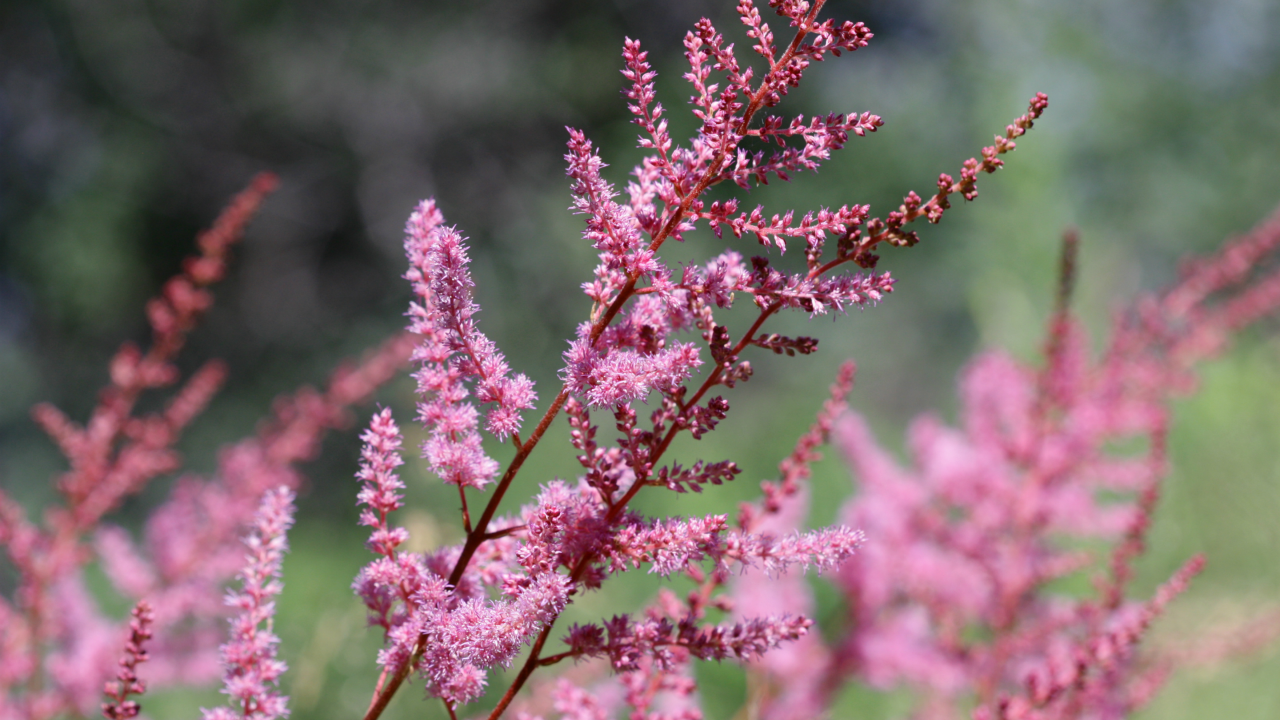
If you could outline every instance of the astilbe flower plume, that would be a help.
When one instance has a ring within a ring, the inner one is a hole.
[[[139,677],[137,673],[138,666],[150,659],[144,644],[152,638],[151,627],[154,617],[153,610],[146,601],[139,601],[132,610],[129,628],[130,632],[115,680],[107,682],[103,690],[111,701],[102,705],[103,715],[110,720],[128,720],[139,715],[140,706],[137,701],[127,699],[129,695],[143,695],[146,691],[146,684]]]
[[[844,525],[808,533],[780,532],[752,520],[730,529],[727,516],[645,518],[630,503],[645,486],[695,492],[733,480],[740,472],[731,460],[679,464],[666,455],[681,432],[697,440],[715,429],[731,408],[714,390],[750,379],[753,367],[740,357],[750,346],[788,355],[813,353],[817,340],[760,331],[769,317],[788,309],[819,315],[877,303],[894,289],[889,273],[846,272],[844,266],[875,267],[878,244],[912,245],[917,238],[902,228],[921,216],[937,223],[953,191],[972,199],[977,168],[991,172],[1047,104],[1043,96],[953,182],[948,178],[927,203],[913,193],[886,220],[872,220],[866,205],[767,216],[762,209],[741,213],[736,199],[706,204],[702,196],[712,186],[729,181],[742,187],[817,167],[853,136],[871,133],[884,121],[868,112],[787,121],[764,113],[800,82],[808,64],[865,46],[872,36],[864,24],[816,19],[823,3],[772,3],[795,30],[795,38],[780,49],[752,1],[742,0],[737,10],[765,63],[759,71],[741,62],[725,39],[705,18],[684,39],[698,133],[685,145],[674,144],[654,91],[655,75],[639,42],[627,39],[622,53],[629,106],[649,155],[636,167],[625,204],[603,174],[605,166],[586,134],[570,127],[567,160],[574,212],[586,218],[584,237],[600,255],[594,279],[582,286],[593,307],[564,354],[563,385],[527,439],[519,435],[519,412],[534,406],[533,386],[523,375],[511,375],[506,360],[476,326],[467,250],[431,199],[420,204],[406,224],[407,277],[414,290],[410,329],[423,338],[416,352],[420,418],[429,434],[422,452],[434,474],[458,487],[465,541],[418,556],[400,552],[408,533],[389,524],[388,513],[400,508],[399,432],[388,410],[377,413],[366,436],[361,478],[362,523],[374,529],[368,546],[378,556],[353,583],[388,643],[378,659],[384,670],[365,720],[375,719],[413,671],[451,713],[483,692],[489,667],[511,664],[523,646],[532,648],[490,717],[501,716],[536,669],[570,659],[607,658],[627,688],[627,702],[637,717],[658,717],[649,687],[692,698],[692,659],[750,659],[805,635],[813,620],[790,612],[743,617],[722,625],[709,621],[708,610],[727,609],[727,579],[748,566],[776,575],[791,567],[834,568],[857,551],[864,535]],[[686,575],[700,588],[683,601],[667,591],[641,616],[623,615],[570,628],[563,652],[549,653],[550,633],[567,602],[617,573],[642,567],[662,576]],[[576,482],[548,481],[534,500],[509,516],[498,508],[525,460],[562,409],[568,415],[583,476]],[[793,240],[804,245],[805,269],[795,274],[731,249],[674,273],[658,253],[666,239],[680,240],[704,221],[719,236],[723,228],[783,253]],[[796,495],[814,446],[829,431],[832,415],[826,412],[758,513],[777,514],[779,498]],[[467,385],[479,403],[491,405],[484,429],[516,450],[505,470],[481,448],[479,413]],[[758,311],[746,332],[736,337],[716,316],[747,295]],[[617,439],[602,443],[592,413],[612,414]],[[473,518],[467,494],[493,487],[482,512]],[[836,387],[837,404],[853,380],[848,370]],[[636,400],[654,403],[644,415],[635,406]]]
[[[173,360],[212,299],[206,287],[223,276],[228,252],[277,180],[264,173],[230,204],[213,226],[198,238],[200,254],[187,259],[182,272],[166,282],[161,295],[148,303],[147,316],[152,328],[152,345],[145,351],[126,343],[110,362],[110,383],[103,389],[89,422],[83,428],[48,403],[35,406],[32,417],[54,439],[72,467],[55,483],[63,504],[50,508],[43,527],[30,522],[22,508],[0,492],[0,540],[19,577],[13,602],[0,601],[0,625],[6,641],[0,644],[0,680],[4,689],[4,716],[42,718],[65,712],[91,713],[119,649],[119,634],[98,611],[79,574],[90,557],[83,543],[107,514],[157,476],[177,469],[180,456],[171,448],[187,424],[201,411],[221,384],[226,369],[215,361],[198,370],[160,412],[135,418],[134,408],[143,392],[173,384],[180,377]],[[40,689],[19,700],[9,689],[24,686]],[[41,657],[41,648],[49,648],[47,661]]]
[[[420,393],[431,398],[419,406],[419,417],[433,433],[422,449],[433,470],[447,483],[465,487],[483,488],[497,472],[497,463],[482,452],[477,427],[478,414],[474,406],[464,400],[469,394],[463,382],[468,377],[476,382],[476,399],[494,405],[487,414],[486,430],[503,440],[519,431],[520,411],[531,408],[536,398],[531,381],[521,373],[511,377],[505,359],[488,338],[478,331],[472,318],[479,308],[473,303],[466,248],[460,235],[452,228],[443,227],[443,217],[430,200],[417,207],[406,226],[410,270],[407,275],[419,300],[410,307],[411,331],[423,337],[412,358],[423,365],[416,375]]]
[[[274,599],[284,589],[280,579],[284,556],[288,548],[286,533],[293,523],[295,494],[287,487],[279,487],[264,494],[251,534],[244,539],[248,552],[241,576],[242,588],[227,595],[226,604],[239,611],[231,620],[231,638],[220,647],[224,674],[224,693],[230,696],[230,706],[202,711],[204,720],[273,720],[288,716],[287,698],[277,692],[276,685],[288,666],[275,656],[279,639],[272,630],[275,611]]]

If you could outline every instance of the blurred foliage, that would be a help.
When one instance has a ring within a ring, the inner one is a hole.
[[[561,159],[565,124],[582,128],[598,143],[619,185],[638,155],[622,98],[619,53],[623,35],[642,39],[660,73],[659,92],[675,127],[687,129],[681,37],[699,15],[740,36],[729,0],[491,0],[478,2],[122,0],[5,0],[0,15],[0,483],[31,507],[45,503],[62,460],[26,418],[31,403],[44,398],[84,419],[119,341],[147,335],[140,307],[189,250],[192,237],[257,169],[277,171],[283,186],[256,221],[212,312],[185,352],[188,368],[213,355],[229,361],[233,379],[182,446],[193,469],[209,471],[217,447],[249,431],[277,392],[323,380],[329,368],[402,325],[400,228],[415,200],[431,195],[472,241],[482,328],[551,396],[562,343],[588,307],[578,288],[595,261],[568,206]],[[1081,0],[832,2],[826,15],[866,21],[878,36],[866,50],[818,66],[781,109],[788,113],[869,110],[885,117],[887,126],[836,155],[819,174],[751,191],[768,212],[868,201],[882,216],[910,189],[929,191],[939,171],[953,173],[1042,90],[1051,107],[999,174],[981,178],[981,197],[924,230],[919,248],[885,253],[899,290],[880,307],[813,327],[805,317],[788,317],[772,330],[822,338],[816,357],[758,359],[756,377],[731,398],[736,410],[717,433],[680,453],[737,460],[746,472],[737,486],[694,498],[644,497],[646,510],[665,512],[729,511],[768,475],[813,414],[838,363],[851,355],[861,366],[854,402],[885,438],[898,438],[907,419],[928,408],[953,408],[953,377],[976,348],[997,347],[1033,357],[1050,307],[1058,236],[1067,224],[1079,227],[1085,245],[1076,307],[1099,338],[1119,302],[1174,279],[1177,259],[1246,229],[1280,199],[1274,171],[1280,145],[1280,6],[1268,0]],[[1181,404],[1172,441],[1174,467],[1141,576],[1148,590],[1192,551],[1207,550],[1211,562],[1169,635],[1193,632],[1278,595],[1280,368],[1273,322],[1209,369],[1201,394]],[[365,556],[354,521],[354,433],[334,438],[311,474],[288,563],[280,626],[292,672],[295,718],[349,717],[362,711],[374,682],[376,637],[365,631],[347,584]],[[1179,674],[1150,717],[1274,717],[1280,702],[1274,655],[1266,665],[1245,662]],[[411,464],[414,532],[446,541],[459,535],[451,497]],[[527,483],[576,473],[561,423],[526,467]],[[828,521],[850,487],[846,470],[830,460],[817,468],[814,521]],[[713,717],[732,716],[745,692],[740,672],[714,667],[704,670]],[[639,603],[654,587],[630,577],[600,598],[584,598],[583,617]],[[902,708],[901,698],[873,699],[853,688],[841,708],[842,717],[882,717]],[[152,717],[189,716],[211,694],[152,697]],[[702,259],[725,245],[700,232],[671,256]],[[410,387],[406,382],[384,394],[407,425]],[[422,707],[411,690],[392,705],[396,717],[418,716]],[[135,520],[146,510],[145,498],[124,513]]]

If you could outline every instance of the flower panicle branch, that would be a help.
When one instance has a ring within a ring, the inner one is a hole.
[[[141,418],[132,417],[134,405],[144,391],[173,384],[180,377],[173,361],[197,322],[213,302],[208,286],[223,278],[231,246],[238,242],[264,199],[278,185],[274,174],[262,173],[231,202],[210,229],[202,232],[196,241],[201,254],[187,258],[180,273],[166,281],[160,295],[147,302],[147,317],[152,329],[152,344],[145,353],[133,344],[124,344],[110,362],[110,382],[99,394],[100,401],[88,423],[82,428],[50,404],[41,403],[32,410],[33,419],[55,440],[72,467],[57,483],[67,506],[67,521],[83,532],[154,476],[176,469],[180,460],[172,448],[185,425],[204,407],[223,382],[226,370],[221,363],[211,362],[196,372],[163,412]]]
[[[277,685],[288,666],[276,657],[279,639],[273,632],[276,598],[284,588],[280,580],[284,557],[288,549],[286,533],[294,521],[294,493],[287,486],[269,490],[264,494],[252,531],[244,540],[248,552],[241,576],[241,590],[227,593],[226,604],[239,612],[231,619],[231,637],[221,648],[224,677],[224,693],[230,697],[230,705],[202,711],[205,720],[274,720],[288,716],[287,698],[278,692]]]
[[[145,646],[152,637],[151,627],[154,619],[154,611],[145,600],[137,603],[131,612],[129,627],[129,637],[120,660],[115,680],[107,682],[104,687],[104,693],[111,701],[102,704],[102,715],[109,720],[129,720],[139,715],[141,707],[137,701],[128,699],[130,695],[141,696],[147,691],[146,683],[140,679],[137,673],[138,666],[150,659]]]
[[[413,212],[406,226],[406,251],[411,266],[406,276],[418,299],[410,306],[410,330],[423,338],[412,357],[421,367],[415,374],[423,400],[419,406],[419,419],[430,428],[431,435],[422,448],[433,470],[448,484],[482,489],[497,474],[498,464],[484,453],[478,431],[478,410],[465,399],[471,395],[464,382],[474,380],[476,400],[492,405],[486,420],[486,430],[501,439],[516,435],[521,424],[520,411],[532,408],[536,398],[532,381],[522,374],[511,376],[504,356],[476,326],[473,318],[478,309],[473,300],[468,256],[463,239],[453,228],[443,226],[443,217],[432,201],[425,201]]]
[[[867,222],[865,234],[856,229],[840,239],[843,254],[847,254],[863,268],[874,268],[879,258],[872,250],[881,243],[905,247],[914,246],[919,240],[918,233],[902,229],[907,225],[923,217],[931,224],[937,224],[951,206],[949,196],[958,193],[968,202],[978,197],[977,182],[979,172],[993,173],[1005,165],[1001,156],[1017,148],[1014,140],[1027,132],[1048,107],[1048,95],[1038,92],[1029,102],[1027,112],[1008,125],[1004,134],[995,136],[994,144],[983,148],[980,159],[973,157],[963,162],[959,180],[944,172],[938,176],[936,193],[926,201],[914,191],[908,192],[899,208],[882,219],[876,218]]]
[[[711,626],[700,626],[690,619],[675,623],[664,617],[651,617],[636,621],[625,615],[618,615],[600,625],[574,625],[566,639],[570,655],[584,658],[607,657],[616,671],[635,671],[646,658],[667,668],[682,657],[673,651],[678,647],[694,657],[705,660],[746,659],[757,657],[785,642],[794,640],[804,635],[813,624],[808,618],[787,616],[756,618],[745,622]]]

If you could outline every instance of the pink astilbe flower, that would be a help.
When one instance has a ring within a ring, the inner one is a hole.
[[[819,18],[825,0],[769,0],[791,37],[779,39],[752,0],[737,0],[737,13],[756,57],[744,55],[706,18],[683,38],[695,134],[682,144],[672,139],[646,52],[631,38],[622,47],[624,93],[644,151],[621,198],[587,134],[569,127],[566,159],[572,209],[599,261],[583,291],[593,302],[562,354],[561,387],[527,435],[521,417],[538,400],[531,383],[479,329],[467,241],[430,199],[419,204],[405,226],[411,291],[408,331],[332,377],[327,387],[283,397],[255,435],[223,450],[213,477],[182,476],[148,518],[141,540],[104,519],[152,479],[181,466],[173,444],[219,388],[226,369],[207,363],[151,415],[134,413],[143,392],[177,382],[176,354],[212,299],[207,287],[226,273],[227,252],[274,181],[261,176],[199,240],[200,251],[146,308],[153,336],[150,349],[125,346],[111,362],[109,385],[83,428],[49,405],[33,412],[71,464],[56,483],[61,500],[40,524],[0,492],[0,538],[16,576],[14,596],[0,599],[0,720],[38,720],[89,713],[99,702],[110,720],[137,716],[138,666],[150,657],[148,683],[193,682],[221,671],[230,706],[203,711],[208,720],[269,720],[288,716],[273,617],[301,462],[315,456],[323,433],[348,423],[350,407],[413,362],[426,466],[458,493],[463,537],[455,544],[413,553],[395,515],[405,505],[403,439],[390,409],[377,410],[363,435],[357,499],[372,558],[351,583],[383,637],[379,677],[364,720],[378,720],[405,682],[419,682],[453,719],[505,678],[488,717],[662,720],[702,720],[694,661],[740,662],[753,688],[742,715],[768,720],[823,718],[848,682],[910,690],[917,720],[953,718],[971,708],[978,720],[1118,720],[1142,705],[1168,674],[1169,662],[1138,652],[1144,633],[1205,563],[1195,556],[1147,600],[1130,600],[1135,561],[1143,552],[1165,473],[1169,399],[1194,385],[1194,365],[1222,348],[1234,332],[1280,306],[1280,273],[1255,273],[1280,247],[1280,214],[1212,258],[1189,263],[1178,286],[1120,316],[1105,354],[1095,360],[1068,310],[1076,243],[1070,236],[1041,368],[996,352],[980,356],[962,376],[959,428],[927,415],[909,429],[906,466],[877,444],[866,421],[846,409],[855,366],[843,365],[823,407],[756,500],[729,514],[647,516],[639,493],[716,493],[743,472],[732,459],[684,459],[689,445],[721,427],[731,409],[727,393],[754,376],[750,352],[803,357],[818,351],[818,338],[774,333],[764,325],[786,309],[815,316],[873,307],[896,289],[893,276],[877,269],[881,247],[918,244],[912,222],[939,223],[955,195],[974,201],[979,173],[993,173],[1048,106],[1043,94],[953,176],[940,174],[931,193],[907,192],[898,208],[877,218],[864,203],[802,210],[750,207],[731,193],[819,168],[851,140],[878,131],[884,119],[868,111],[790,117],[772,112],[815,62],[864,48],[874,36],[863,23]],[[860,486],[831,527],[807,529],[812,467],[832,439],[852,465]],[[637,610],[562,627],[568,604],[641,567],[667,584]],[[516,479],[563,410],[581,477]],[[114,590],[136,604],[121,660],[122,623],[103,611],[86,568],[94,558]],[[828,574],[844,602],[840,625],[820,633],[808,569]],[[661,252],[666,241],[692,239],[702,226],[721,244],[677,267]],[[531,681],[540,699],[516,700],[537,670],[582,662],[574,681]],[[1058,593],[1055,580],[1092,572],[1096,597]],[[505,466],[483,447],[482,429],[513,449]],[[232,635],[212,653],[228,605]],[[223,595],[223,584],[238,570],[239,588]],[[742,297],[755,306],[729,316]],[[482,509],[467,505],[486,488]]]
[[[176,355],[213,299],[208,286],[225,275],[230,250],[275,180],[262,174],[230,204],[211,229],[198,236],[199,254],[184,261],[183,269],[147,307],[153,342],[145,351],[126,344],[111,361],[110,381],[83,429],[51,406],[38,405],[33,414],[67,456],[71,469],[57,480],[62,503],[49,509],[42,524],[31,523],[23,510],[0,492],[0,541],[19,578],[13,595],[0,600],[0,717],[39,720],[59,715],[91,715],[100,704],[102,685],[115,675],[123,624],[106,613],[84,577],[85,565],[95,559],[116,591],[132,603],[145,598],[151,607],[148,682],[152,687],[209,681],[219,674],[217,650],[225,608],[219,600],[224,584],[243,563],[238,541],[252,520],[261,495],[270,487],[302,483],[292,465],[316,456],[322,435],[347,423],[348,407],[364,400],[405,366],[415,340],[408,333],[390,341],[356,365],[338,369],[323,392],[307,389],[277,401],[273,418],[254,436],[221,452],[214,478],[182,477],[175,482],[167,499],[149,515],[141,543],[135,543],[129,532],[106,523],[109,512],[155,477],[177,469],[181,461],[173,446],[188,423],[203,409],[222,382],[226,370],[220,362],[205,363],[157,412],[139,416],[133,411],[144,393],[177,382]]]
[[[145,601],[140,601],[133,608],[129,625],[130,634],[123,653],[119,661],[119,668],[115,680],[105,684],[104,692],[112,701],[102,705],[103,715],[110,720],[127,720],[137,716],[140,711],[139,702],[127,699],[129,695],[143,695],[146,691],[146,683],[141,680],[137,674],[137,667],[150,659],[144,645],[152,638],[151,627],[153,616],[152,607]]]
[[[366,506],[361,515],[360,524],[374,528],[368,543],[370,551],[394,559],[396,548],[407,539],[407,531],[402,528],[391,528],[387,522],[387,515],[403,506],[403,497],[400,492],[404,487],[396,472],[396,468],[404,464],[399,452],[403,439],[389,409],[384,409],[373,417],[369,430],[361,437],[365,442],[360,470],[357,475],[364,485],[357,497],[359,503]]]
[[[264,493],[253,531],[245,539],[248,555],[241,575],[242,589],[227,595],[226,603],[239,611],[230,621],[231,637],[221,648],[224,677],[224,693],[230,696],[231,706],[202,710],[204,720],[272,720],[288,716],[287,698],[278,693],[276,686],[287,666],[275,656],[279,639],[272,631],[275,608],[274,598],[284,589],[280,579],[284,556],[288,549],[286,534],[293,523],[294,493],[285,486]]]
[[[474,378],[477,401],[494,404],[487,416],[486,430],[503,440],[517,433],[520,425],[520,411],[531,408],[536,398],[532,381],[522,374],[509,375],[509,368],[501,352],[476,327],[472,318],[478,310],[472,299],[472,283],[468,268],[469,260],[462,237],[453,229],[442,227],[443,218],[432,201],[425,201],[415,210],[406,227],[406,249],[410,262],[409,279],[419,300],[410,308],[411,330],[424,338],[413,359],[423,365],[416,375],[421,395],[432,397],[419,405],[419,417],[433,433],[422,449],[434,472],[447,482],[464,487],[484,487],[497,471],[497,464],[481,451],[475,407],[463,400],[469,395],[462,379]]]
[[[582,286],[594,305],[564,353],[563,386],[527,439],[514,432],[518,411],[532,405],[533,395],[522,375],[510,377],[505,359],[473,325],[475,310],[464,242],[431,201],[420,204],[408,221],[406,247],[416,302],[410,307],[411,329],[425,338],[418,351],[419,415],[431,433],[422,450],[433,472],[459,489],[465,541],[418,558],[396,554],[401,535],[376,520],[373,550],[381,556],[362,571],[354,586],[386,634],[382,676],[365,719],[375,720],[414,670],[450,713],[483,692],[489,667],[508,664],[525,644],[532,648],[490,717],[501,717],[534,670],[571,658],[608,657],[622,673],[658,672],[649,679],[660,684],[688,659],[748,659],[803,636],[813,621],[798,614],[770,612],[716,625],[706,614],[732,605],[723,592],[731,574],[749,566],[780,575],[790,567],[832,569],[850,556],[865,539],[859,531],[841,526],[810,532],[745,524],[730,531],[726,517],[644,518],[630,504],[644,487],[693,492],[734,480],[740,469],[729,459],[676,463],[666,455],[681,433],[698,440],[716,428],[731,409],[716,387],[733,388],[754,374],[743,354],[751,348],[789,355],[813,353],[818,340],[766,332],[762,325],[781,310],[799,310],[814,316],[874,305],[894,290],[890,274],[858,272],[874,268],[877,244],[914,244],[904,226],[922,217],[937,223],[953,191],[972,199],[977,170],[991,172],[1047,104],[1042,94],[954,183],[949,179],[927,203],[911,192],[898,212],[873,221],[865,204],[767,217],[763,209],[742,213],[733,199],[707,204],[705,192],[727,181],[743,186],[816,168],[851,137],[873,132],[883,121],[869,112],[786,119],[763,115],[801,80],[809,63],[865,46],[872,36],[863,24],[817,19],[822,3],[771,3],[795,30],[795,38],[779,48],[751,0],[742,0],[737,10],[765,61],[758,69],[740,61],[722,35],[704,18],[684,39],[698,133],[685,145],[674,144],[654,91],[655,75],[637,41],[627,39],[623,52],[625,91],[647,155],[636,168],[623,203],[602,173],[604,164],[583,132],[569,128],[567,160],[574,212],[585,218],[584,238],[599,254],[594,279]],[[560,612],[575,595],[601,586],[610,575],[643,565],[658,575],[684,574],[698,586],[684,601],[664,593],[640,621],[622,615],[603,625],[583,624],[570,632],[565,652],[552,653],[547,646]],[[527,458],[562,409],[570,417],[572,445],[585,472],[579,483],[547,482],[535,501],[511,516],[499,515],[499,506]],[[667,239],[681,240],[700,223],[786,251],[789,243],[803,244],[804,269],[786,272],[761,255],[747,260],[731,248],[675,273],[658,254]],[[826,411],[758,512],[770,514],[797,489],[815,447],[829,432],[834,414]],[[367,436],[365,477],[386,488],[393,440],[381,415]],[[499,478],[499,464],[483,452],[469,382],[480,402],[494,404],[487,429],[514,442],[515,454]],[[754,320],[737,336],[716,315],[747,295],[755,305]],[[465,487],[483,488],[498,478],[482,512],[472,517]],[[604,441],[591,421],[592,411],[611,412],[618,437]],[[664,717],[636,696],[635,717]],[[853,374],[849,368],[839,384],[846,393]],[[365,489],[366,503],[381,492]]]

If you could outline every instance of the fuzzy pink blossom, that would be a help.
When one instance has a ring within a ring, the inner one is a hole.
[[[417,668],[427,682],[428,691],[453,703],[467,702],[479,696],[485,684],[485,670],[496,665],[509,665],[518,650],[564,609],[568,596],[567,577],[553,572],[537,576],[519,592],[515,599],[492,602],[472,600],[450,608],[438,599],[429,600],[423,596],[415,597],[416,610],[425,617],[420,626],[426,649]]]
[[[231,638],[220,647],[224,672],[224,693],[230,696],[231,706],[202,711],[205,720],[271,720],[288,716],[287,698],[279,694],[276,687],[287,666],[275,656],[279,639],[272,631],[275,609],[274,599],[283,589],[280,578],[284,556],[288,549],[286,533],[293,523],[294,493],[285,486],[264,493],[253,531],[244,539],[248,552],[245,566],[241,574],[242,589],[227,595],[226,603],[240,612],[231,619]]]
[[[152,637],[151,626],[153,615],[150,605],[146,601],[141,601],[133,607],[129,626],[130,634],[119,663],[116,679],[105,685],[104,692],[112,701],[102,705],[103,715],[110,720],[126,720],[137,716],[140,710],[140,706],[137,701],[127,699],[129,695],[143,695],[146,691],[146,684],[137,676],[137,667],[150,659],[144,645]]]
[[[646,397],[653,390],[671,390],[683,383],[702,363],[697,348],[691,344],[676,343],[671,347],[649,355],[626,350],[617,350],[603,355],[589,346],[585,340],[578,340],[565,354],[566,362],[565,377],[572,389],[584,395],[591,406],[607,408]]]
[[[727,517],[721,515],[684,520],[675,518],[643,524],[628,525],[612,537],[614,547],[608,556],[615,572],[629,565],[638,566],[642,563],[651,564],[650,572],[668,576],[708,557],[716,557],[723,552],[721,535],[727,526]]]
[[[356,499],[367,508],[362,511],[360,523],[375,529],[369,540],[370,549],[377,554],[394,558],[395,549],[408,538],[404,528],[390,528],[387,523],[387,515],[403,506],[402,484],[395,469],[403,464],[399,451],[403,439],[388,408],[374,415],[369,428],[362,437],[365,442],[360,470],[357,474],[363,485]]]
[[[443,227],[443,218],[433,201],[425,201],[417,208],[406,225],[405,249],[411,264],[407,275],[418,298],[410,307],[410,330],[423,338],[413,357],[422,366],[415,376],[424,399],[419,405],[419,418],[432,432],[422,449],[435,473],[447,482],[462,487],[484,487],[497,471],[497,463],[486,455],[480,446],[477,409],[465,400],[470,394],[463,381],[469,378],[475,381],[475,395],[478,402],[494,404],[487,417],[487,430],[501,439],[517,434],[521,410],[531,408],[536,398],[532,382],[524,374],[509,375],[509,368],[501,352],[475,326],[473,316],[478,310],[472,299],[472,283],[468,268],[469,260],[462,237],[452,228]]]
[[[872,35],[859,23],[816,20],[822,3],[774,5],[795,27],[795,39],[781,47],[748,0],[737,9],[767,67],[744,65],[712,23],[702,19],[685,38],[694,113],[702,125],[687,145],[674,144],[654,91],[655,74],[638,42],[628,39],[623,50],[625,91],[647,155],[637,167],[624,204],[601,172],[605,165],[584,133],[570,129],[566,158],[575,212],[585,217],[585,237],[600,256],[593,280],[582,286],[594,305],[564,354],[563,387],[527,439],[511,434],[516,453],[504,473],[480,446],[479,415],[466,384],[475,381],[478,399],[501,404],[509,399],[478,389],[508,372],[505,361],[471,323],[474,310],[465,244],[430,200],[420,205],[408,222],[409,279],[419,300],[411,307],[412,330],[425,338],[417,353],[420,414],[430,433],[423,452],[434,473],[459,489],[465,540],[423,556],[421,565],[393,553],[398,535],[373,545],[382,556],[364,569],[355,586],[388,639],[379,661],[385,670],[365,720],[375,720],[414,671],[451,714],[484,691],[490,666],[510,663],[519,647],[533,648],[489,717],[499,718],[535,669],[571,658],[607,657],[634,687],[634,717],[667,717],[641,689],[654,683],[689,689],[679,669],[690,659],[752,658],[803,636],[813,620],[787,612],[748,616],[717,626],[706,614],[733,604],[722,592],[731,572],[746,566],[781,575],[790,567],[835,568],[865,541],[859,531],[841,526],[810,532],[727,528],[727,517],[643,518],[630,503],[646,487],[693,492],[731,481],[741,472],[732,460],[674,461],[667,452],[684,432],[696,441],[716,429],[731,407],[716,388],[733,388],[754,374],[745,352],[753,348],[786,355],[813,353],[818,340],[763,331],[762,324],[784,309],[817,315],[876,304],[895,287],[889,273],[849,272],[849,265],[872,269],[877,243],[908,244],[903,225],[939,213],[913,193],[889,220],[869,220],[869,208],[857,204],[805,213],[740,213],[736,199],[708,204],[703,195],[711,186],[729,181],[742,185],[815,168],[850,138],[874,131],[882,121],[870,112],[785,120],[763,114],[799,82],[809,63],[863,47]],[[642,565],[661,575],[684,574],[698,586],[684,601],[665,592],[638,622],[622,617],[569,631],[568,650],[550,655],[546,644],[563,607],[576,593],[600,587],[609,575]],[[578,484],[548,482],[533,502],[512,515],[499,514],[499,506],[527,458],[562,409],[570,418],[572,445],[585,472]],[[657,254],[667,239],[681,240],[701,222],[778,247],[803,244],[804,270],[783,272],[763,256],[746,260],[732,249],[675,273]],[[766,515],[793,494],[817,443],[826,439],[834,414],[824,412],[820,436],[807,436],[784,480],[761,505]],[[750,295],[757,315],[745,333],[736,337],[715,313]],[[485,487],[498,479],[481,512],[472,513],[464,487]],[[612,412],[617,437],[606,441],[592,422],[592,410]],[[1013,143],[1001,141],[975,168],[992,171]],[[1008,139],[1021,134],[1044,108],[1040,97],[1028,115],[1009,127]],[[370,479],[383,476],[384,456],[366,449]],[[781,148],[773,153],[748,148],[758,144]],[[690,706],[669,717],[696,717]]]

